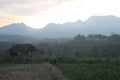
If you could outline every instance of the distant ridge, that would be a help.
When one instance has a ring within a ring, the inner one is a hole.
[[[86,34],[84,35],[91,34],[103,34],[108,35],[112,33],[115,33],[120,34],[120,18],[112,15],[108,15],[110,16],[93,16],[91,17],[87,20],[83,22],[80,20],[79,20],[75,22],[70,22],[62,24],[49,23],[48,25],[41,29],[34,29],[28,26],[27,26],[23,23],[14,23],[0,28],[0,34],[11,35],[21,35],[28,36],[40,39],[53,38],[70,38],[76,35],[77,34]]]
[[[10,35],[26,35],[30,33],[32,33],[30,32],[34,30],[30,27],[28,26],[27,26],[23,23],[12,23],[14,24],[7,25],[0,28],[0,34],[4,34],[7,35],[5,34]]]
[[[55,37],[72,37],[76,35],[77,34],[86,34],[84,35],[91,34],[103,34],[108,35],[112,33],[116,33],[120,34],[120,18],[115,16],[110,15],[108,16],[93,16],[91,17],[87,20],[83,22],[80,20],[79,20],[75,22],[70,22],[62,24],[58,24],[52,23],[51,25],[51,23],[46,26],[44,26],[46,27],[41,30],[43,31],[39,33],[45,34],[43,35],[46,37],[50,37],[48,36],[52,37],[50,36]]]
[[[23,43],[23,42],[27,43],[31,42],[36,41],[36,39],[31,37],[18,35],[0,35],[0,42],[18,42]]]

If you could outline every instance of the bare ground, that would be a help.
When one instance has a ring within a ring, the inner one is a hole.
[[[63,76],[59,70],[55,67],[54,67],[48,63],[42,63],[40,64],[21,64],[21,65],[19,64],[18,66],[10,67],[1,67],[0,70],[0,80],[69,80]]]

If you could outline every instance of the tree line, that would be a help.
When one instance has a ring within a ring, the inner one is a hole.
[[[120,55],[120,35],[118,34],[112,34],[108,36],[100,34],[91,34],[87,36],[79,34],[77,35],[73,38],[70,40],[65,41],[61,42],[58,41],[54,42],[47,42],[31,43],[33,44],[37,47],[38,51],[38,55],[40,50],[44,51],[43,52],[43,55],[54,56],[69,56],[90,57],[119,57]],[[0,51],[1,55],[2,53],[4,54],[8,53],[7,50],[12,46],[16,44],[17,44],[19,43],[11,42],[0,42]]]
[[[68,41],[59,43],[60,42],[49,43],[45,42],[47,43],[39,43],[37,46],[37,47],[42,49],[44,51],[45,55],[55,56],[59,55],[60,56],[74,56],[89,57],[116,57],[120,56],[120,35],[118,34],[112,34],[108,36],[100,34],[91,34],[87,36],[79,34],[77,35],[72,39]]]

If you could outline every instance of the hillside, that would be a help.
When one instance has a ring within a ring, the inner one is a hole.
[[[48,24],[45,28],[42,29],[42,32],[39,32],[42,34],[43,33],[45,37],[52,37],[50,36],[59,37],[57,38],[62,37],[72,37],[76,35],[77,34],[85,34],[83,35],[90,34],[103,34],[108,35],[112,33],[115,33],[120,34],[120,19],[119,17],[111,16],[91,16],[89,19],[83,22],[80,20],[79,20],[75,22],[70,22],[62,24],[58,24],[52,23]]]
[[[28,43],[36,40],[38,39],[27,36],[15,35],[9,35],[5,34],[7,35],[0,35],[0,42],[27,42]]]
[[[83,22],[80,20],[79,20],[75,22],[70,22],[62,24],[50,23],[43,28],[41,29],[34,29],[28,26],[27,26],[23,23],[14,23],[0,28],[0,34],[9,35],[18,35],[27,36],[39,39],[57,38],[69,38],[73,37],[77,34],[85,34],[83,35],[92,34],[101,34],[108,35],[112,33],[120,34],[120,18],[115,16],[109,15],[111,16],[92,16],[87,20]]]
[[[33,32],[34,33],[35,30],[32,28],[28,26],[23,23],[15,23],[11,24],[4,26],[0,28],[0,34],[9,35],[24,35],[24,36],[29,34],[30,36]]]
[[[20,63],[18,67],[18,65],[13,67],[12,66],[10,67],[1,67],[0,70],[0,80],[69,80],[65,78],[60,72],[61,71],[58,71],[54,66],[53,68],[50,64],[46,63],[41,63],[43,64],[21,64],[20,66]]]

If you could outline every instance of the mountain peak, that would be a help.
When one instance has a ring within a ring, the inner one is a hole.
[[[72,37],[76,35],[77,34],[105,34],[118,33],[119,35],[120,31],[120,18],[112,15],[107,15],[109,16],[91,16],[88,20],[83,22],[80,20],[79,20],[75,22],[70,22],[61,24],[51,23],[50,23],[43,28],[41,29],[36,30],[31,28],[28,26],[27,26],[23,23],[15,23],[5,26],[1,28],[0,29],[0,34],[7,34],[18,35],[16,34],[21,35],[25,35],[42,38],[53,38]]]
[[[13,23],[2,27],[3,28],[20,28],[18,29],[23,28],[32,28],[28,26],[23,23]]]
[[[90,19],[89,17],[87,21],[96,21],[94,22],[99,21],[99,22],[102,21],[106,21],[113,20],[111,21],[116,20],[119,18],[113,15],[108,15],[106,16],[91,16]]]
[[[0,34],[7,34],[12,35],[16,34],[14,35],[18,34],[16,35],[22,34],[27,35],[25,34],[33,30],[32,29],[32,28],[28,26],[23,23],[13,23],[8,25],[7,25],[0,28]]]

